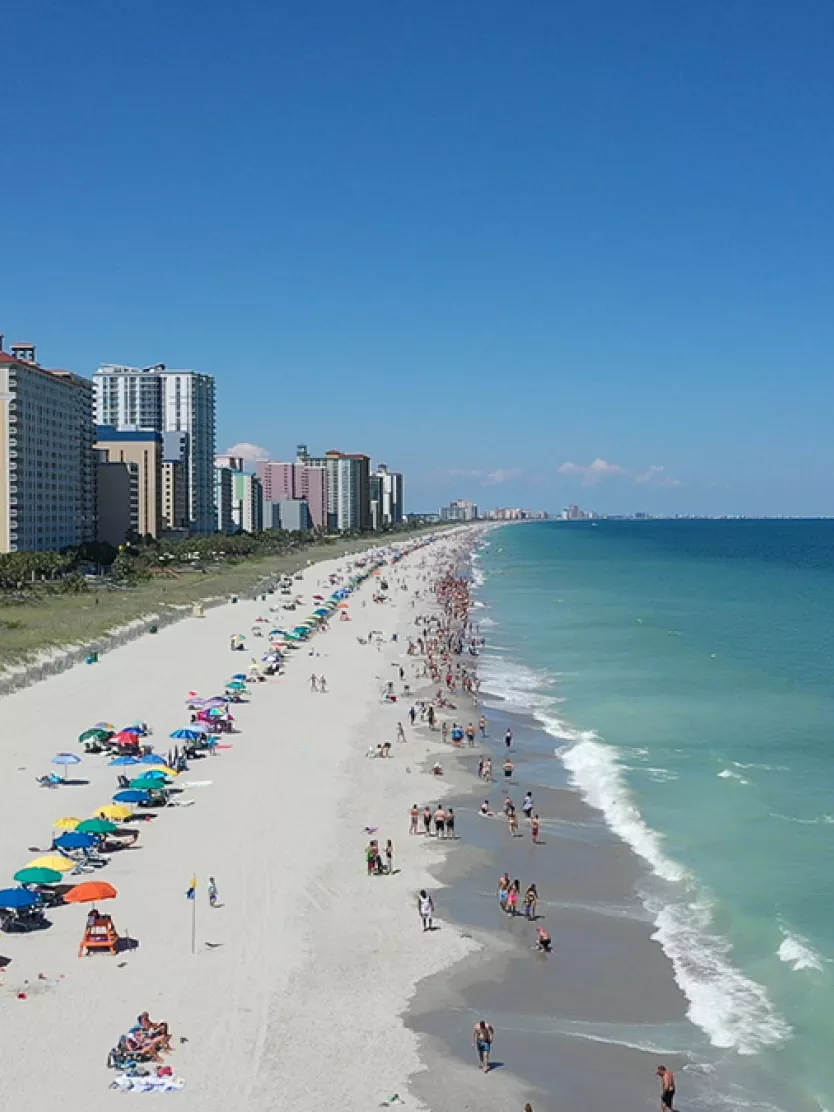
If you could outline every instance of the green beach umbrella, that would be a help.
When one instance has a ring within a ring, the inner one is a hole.
[[[76,831],[82,833],[102,835],[111,834],[117,831],[118,827],[113,823],[108,820],[100,818],[92,818],[81,822],[76,829]]]
[[[78,741],[82,743],[88,741],[106,741],[112,736],[110,732],[99,728],[92,728],[85,731],[79,735]]]
[[[23,885],[30,884],[53,884],[60,883],[63,879],[63,874],[53,869],[42,867],[27,867],[18,871],[14,876],[14,880]]]
[[[167,781],[157,777],[146,775],[130,782],[130,788],[134,790],[145,791],[153,791],[162,789],[168,786]]]

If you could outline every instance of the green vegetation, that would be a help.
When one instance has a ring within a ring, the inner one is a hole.
[[[354,537],[270,532],[254,535],[200,537],[179,541],[136,540],[118,550],[99,545],[67,553],[17,553],[0,556],[0,668],[48,647],[93,642],[108,630],[147,615],[210,598],[256,594],[273,577],[294,572],[309,562],[332,558],[346,551],[354,552],[395,539],[435,530],[408,528]]]

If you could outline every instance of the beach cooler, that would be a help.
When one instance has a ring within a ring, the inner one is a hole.
[[[105,951],[115,955],[118,951],[119,937],[109,915],[100,915],[95,921],[87,925],[79,950],[79,957],[83,957],[92,952],[99,951]]]

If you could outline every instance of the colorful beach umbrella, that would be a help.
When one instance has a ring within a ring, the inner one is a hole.
[[[143,792],[156,791],[165,786],[165,781],[149,774],[147,774],[130,782],[130,791]]]
[[[111,735],[111,731],[95,727],[84,731],[79,735],[78,740],[81,744],[88,741],[95,741],[102,742],[108,740]]]
[[[58,765],[73,765],[81,763],[81,759],[77,754],[67,753],[59,753],[53,758],[51,763]]]
[[[191,741],[199,740],[200,734],[193,728],[189,727],[189,728],[178,729],[171,733],[170,737],[173,739]]]
[[[117,898],[118,892],[111,884],[101,881],[88,881],[75,886],[63,897],[66,903],[96,903],[103,900]]]
[[[88,849],[95,845],[97,839],[92,834],[80,833],[77,831],[73,831],[61,835],[55,839],[55,846],[62,850]]]
[[[41,899],[39,895],[24,888],[8,888],[0,890],[0,907],[6,908],[17,909],[31,907],[39,903]]]
[[[132,756],[125,755],[115,758],[109,762],[111,766],[122,766],[135,765],[140,763],[140,759]]]
[[[31,884],[40,885],[56,884],[62,881],[63,877],[62,873],[53,869],[38,867],[33,868],[29,867],[20,870],[14,874],[14,879],[21,884],[27,885]]]
[[[123,728],[120,733],[124,734],[126,733],[133,734],[137,736],[143,734],[143,727],[136,725],[130,725]]]
[[[134,762],[149,765],[165,765],[166,760],[162,755],[155,753],[147,753]]]
[[[75,830],[82,820],[70,816],[58,819],[52,826],[56,829],[67,831]]]
[[[115,822],[125,821],[133,818],[133,811],[131,807],[124,804],[109,804],[99,809],[97,813],[100,816]]]
[[[116,727],[112,723],[104,722],[97,722],[94,726],[95,729],[99,729],[107,731],[111,733],[115,733]]]
[[[92,835],[104,835],[116,833],[118,828],[115,824],[106,819],[100,818],[94,818],[85,820],[79,824],[76,833]]]
[[[59,854],[47,854],[35,859],[28,864],[27,868],[47,868],[62,873],[73,870],[76,866],[76,862],[66,857]]]
[[[150,798],[149,792],[145,790],[131,789],[127,789],[116,793],[113,797],[113,801],[117,803],[136,803],[136,804],[149,802]]]

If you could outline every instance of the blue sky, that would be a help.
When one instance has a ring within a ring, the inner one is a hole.
[[[457,495],[494,505],[758,513],[834,513],[834,206],[834,9],[829,0],[710,0],[692,5],[656,0],[527,0],[309,0],[303,3],[84,0],[82,5],[32,0],[4,12],[5,76],[0,116],[5,153],[0,209],[4,256],[0,324],[8,339],[38,342],[43,363],[90,373],[100,361],[194,367],[218,376],[220,449],[245,441],[286,459],[297,442],[368,453],[407,473],[409,508],[427,509]]]

